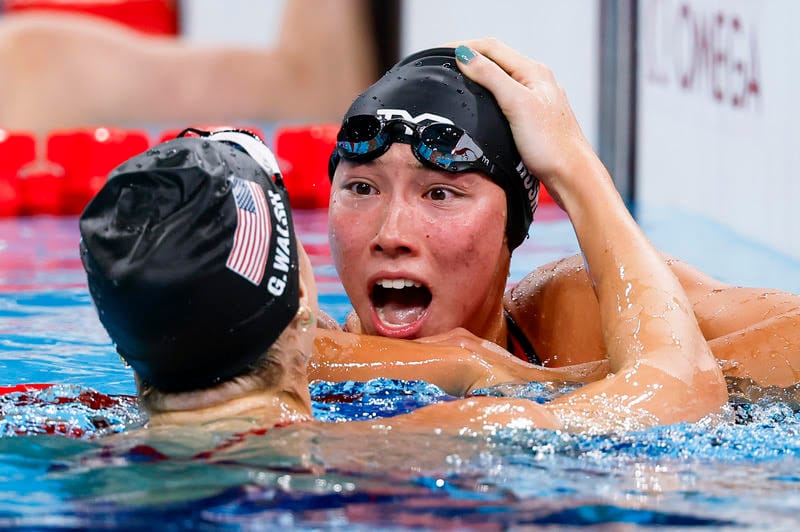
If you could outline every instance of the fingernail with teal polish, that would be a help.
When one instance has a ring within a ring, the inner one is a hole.
[[[468,46],[460,45],[455,49],[455,53],[456,57],[460,62],[464,63],[468,63],[475,58],[475,53]]]

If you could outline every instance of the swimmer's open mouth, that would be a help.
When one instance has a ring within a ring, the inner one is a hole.
[[[421,319],[433,299],[429,289],[420,283],[409,279],[381,279],[375,283],[370,295],[372,304],[376,311],[378,317],[384,325],[391,327],[400,327],[409,325]]]

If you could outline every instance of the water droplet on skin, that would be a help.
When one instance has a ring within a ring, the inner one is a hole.
[[[136,163],[135,166],[137,169],[141,169],[143,165],[140,163]]]
[[[421,60],[416,62],[415,61],[414,66],[419,67],[423,66],[423,62]]]
[[[464,94],[464,90],[459,88],[458,90],[457,88],[457,92],[460,94]]]
[[[468,106],[466,102],[463,102],[462,104],[462,108],[466,108]]]
[[[377,97],[376,96],[372,96],[373,101],[374,100],[377,100]]]
[[[446,68],[450,68],[451,66],[452,65],[448,62],[447,62],[443,64],[443,67]]]

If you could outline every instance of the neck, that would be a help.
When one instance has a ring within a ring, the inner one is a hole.
[[[225,401],[219,404],[197,409],[161,412],[153,413],[150,418],[150,426],[204,424],[215,422],[231,422],[240,421],[245,417],[248,424],[264,427],[309,421],[313,419],[309,402],[293,393],[287,392],[260,391]]]
[[[493,342],[502,347],[507,347],[508,327],[505,319],[503,297],[504,299],[505,279],[503,275],[503,283],[499,283],[491,289],[486,298],[486,302],[464,327],[479,337]]]
[[[501,299],[499,309],[494,309],[487,318],[479,336],[485,339],[493,342],[502,347],[508,349],[508,328]]]

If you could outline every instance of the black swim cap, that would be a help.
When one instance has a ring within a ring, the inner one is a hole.
[[[538,203],[539,182],[527,170],[516,147],[509,123],[491,92],[462,75],[457,69],[454,48],[435,48],[418,52],[405,58],[391,69],[377,82],[356,98],[343,119],[361,115],[371,115],[386,119],[400,118],[419,124],[442,122],[449,122],[467,132],[476,142],[487,158],[502,171],[492,179],[506,192],[508,214],[506,232],[511,251],[523,242],[527,235]],[[331,180],[335,169],[332,164],[330,171]],[[332,157],[333,164],[338,163],[338,158]]]
[[[244,132],[224,131],[202,138],[177,138],[136,156],[112,171],[108,181],[80,216],[81,255],[90,291],[101,321],[122,356],[144,382],[168,393],[204,389],[247,372],[293,320],[299,305],[298,256],[288,199],[274,156],[261,141]]]

